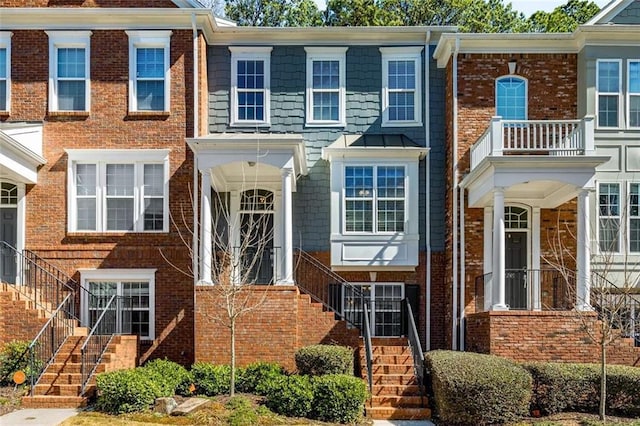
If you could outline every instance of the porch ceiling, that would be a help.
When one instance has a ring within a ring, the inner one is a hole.
[[[460,185],[468,190],[468,206],[478,208],[493,205],[493,191],[497,188],[503,188],[505,195],[505,202],[518,202],[542,208],[554,208],[576,197],[580,190],[594,188],[595,168],[607,161],[609,157],[599,156],[561,157],[538,156],[499,156],[487,157],[463,179]]]

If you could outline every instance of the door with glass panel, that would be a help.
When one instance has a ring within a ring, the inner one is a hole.
[[[505,290],[506,303],[510,309],[522,310],[527,309],[528,303],[528,295],[530,287],[530,280],[534,276],[528,272],[528,226],[528,210],[524,208],[515,206],[506,206],[505,211]]]
[[[103,314],[102,321],[111,324],[116,333],[123,334],[135,334],[147,339],[150,335],[151,321],[150,290],[148,281],[90,281],[87,286],[90,294],[88,302],[88,317],[91,328]],[[113,296],[116,296],[110,305]]]
[[[18,226],[17,217],[17,185],[4,182],[0,184],[0,240],[15,248],[17,240],[17,230]],[[15,283],[17,271],[15,253],[7,247],[0,246],[0,280],[4,282]]]
[[[240,245],[236,248],[237,252],[236,256],[240,259],[239,280],[244,283],[257,284],[272,284],[274,280],[274,273],[276,254],[276,249],[274,245],[274,192],[257,189],[245,191],[241,194],[240,211]]]

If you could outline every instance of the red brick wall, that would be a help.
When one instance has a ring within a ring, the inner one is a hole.
[[[593,341],[599,341],[599,329],[600,323],[595,313],[578,313],[569,311],[557,312],[521,312],[516,311],[498,312],[494,311],[469,315],[467,322],[466,349],[470,351],[501,356],[522,362],[544,361],[594,363],[599,362],[600,356],[600,347]],[[640,366],[640,348],[634,348],[631,339],[619,338],[608,346],[608,363],[613,364],[633,365]]]
[[[16,293],[12,290],[4,290],[4,284],[0,284],[0,350],[5,344],[14,340],[31,341],[45,324],[49,320],[36,309],[30,308],[33,306],[30,302],[23,300],[17,300]]]
[[[130,8],[175,8],[176,4],[169,0],[0,0],[0,7],[85,7],[120,8],[125,7]]]
[[[149,357],[166,357],[189,365],[193,359],[193,279],[180,272],[190,270],[189,248],[182,241],[181,234],[190,245],[189,232],[180,219],[184,216],[189,221],[192,216],[189,192],[193,181],[192,155],[184,140],[193,134],[193,71],[192,34],[190,30],[174,30],[171,39],[171,110],[169,115],[128,115],[128,38],[124,31],[94,30],[91,39],[91,109],[88,116],[51,114],[47,113],[48,93],[48,38],[44,31],[12,31],[12,108],[10,117],[2,117],[3,121],[44,121],[44,156],[48,162],[39,170],[38,184],[27,188],[26,209],[26,247],[75,278],[79,280],[78,268],[156,268],[155,307],[156,340],[152,343],[141,343],[142,361]],[[64,150],[69,148],[80,149],[151,149],[155,148],[170,149],[170,170],[169,209],[179,229],[171,224],[169,233],[67,233],[67,157]]]
[[[249,302],[246,306],[255,306],[252,310],[243,315],[237,320],[236,331],[236,364],[242,366],[258,361],[278,362],[291,372],[295,370],[294,352],[301,347],[316,344],[338,344],[356,347],[359,342],[358,331],[347,329],[344,322],[335,321],[333,313],[323,312],[320,304],[311,304],[308,296],[300,294],[296,286],[250,286],[242,296],[247,295]],[[216,286],[198,286],[196,290],[196,317],[195,360],[229,365],[231,354],[230,333],[228,318],[225,311],[227,305],[223,300],[223,295]]]

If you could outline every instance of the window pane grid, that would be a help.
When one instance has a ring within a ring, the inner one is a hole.
[[[621,89],[620,74],[620,62],[616,61],[597,61],[597,68],[598,114],[598,125],[602,127],[617,127],[619,124],[618,118],[620,102],[619,97]]]
[[[630,252],[640,252],[640,183],[630,183],[629,204],[629,236]]]
[[[522,120],[526,119],[526,101],[527,93],[525,80],[515,77],[508,77],[497,80],[496,107],[496,114],[506,120]]]
[[[604,183],[599,185],[599,240],[600,250],[611,252],[618,252],[620,245],[620,186],[616,183],[608,184]]]
[[[162,230],[164,221],[164,205],[163,201],[164,187],[164,166],[160,164],[144,164],[144,184],[143,188],[144,194],[144,230]]]
[[[336,60],[314,60],[312,63],[312,113],[314,121],[340,121],[340,61]]]
[[[640,127],[640,61],[630,61],[628,70],[629,76],[629,118],[629,127]]]
[[[7,83],[8,79],[7,58],[7,48],[0,48],[0,111],[5,111],[7,108]]]
[[[77,207],[76,214],[77,218],[75,227],[79,230],[96,230],[96,216],[97,196],[96,187],[97,181],[95,164],[76,164],[76,201]]]
[[[165,48],[136,48],[136,94],[137,110],[163,111],[165,107]]]
[[[17,189],[17,185],[6,182],[2,182],[0,185],[0,205],[13,205],[17,204],[18,200]]]
[[[265,60],[237,60],[237,73],[238,119],[249,121],[264,121],[265,113]]]
[[[82,111],[86,109],[86,52],[84,48],[57,48],[57,79],[56,83],[57,93],[58,110],[71,111]]]
[[[393,121],[415,121],[415,116],[416,64],[415,60],[390,60],[387,64],[388,82],[387,80],[388,100],[388,120]]]

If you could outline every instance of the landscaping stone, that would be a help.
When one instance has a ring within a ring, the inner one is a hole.
[[[186,400],[179,405],[172,411],[171,415],[187,415],[204,407],[210,403],[210,399],[201,398],[193,397],[195,398],[190,398]]]
[[[170,415],[178,406],[178,405],[174,398],[168,397],[163,397],[155,399],[154,407],[153,411],[159,413]]]

